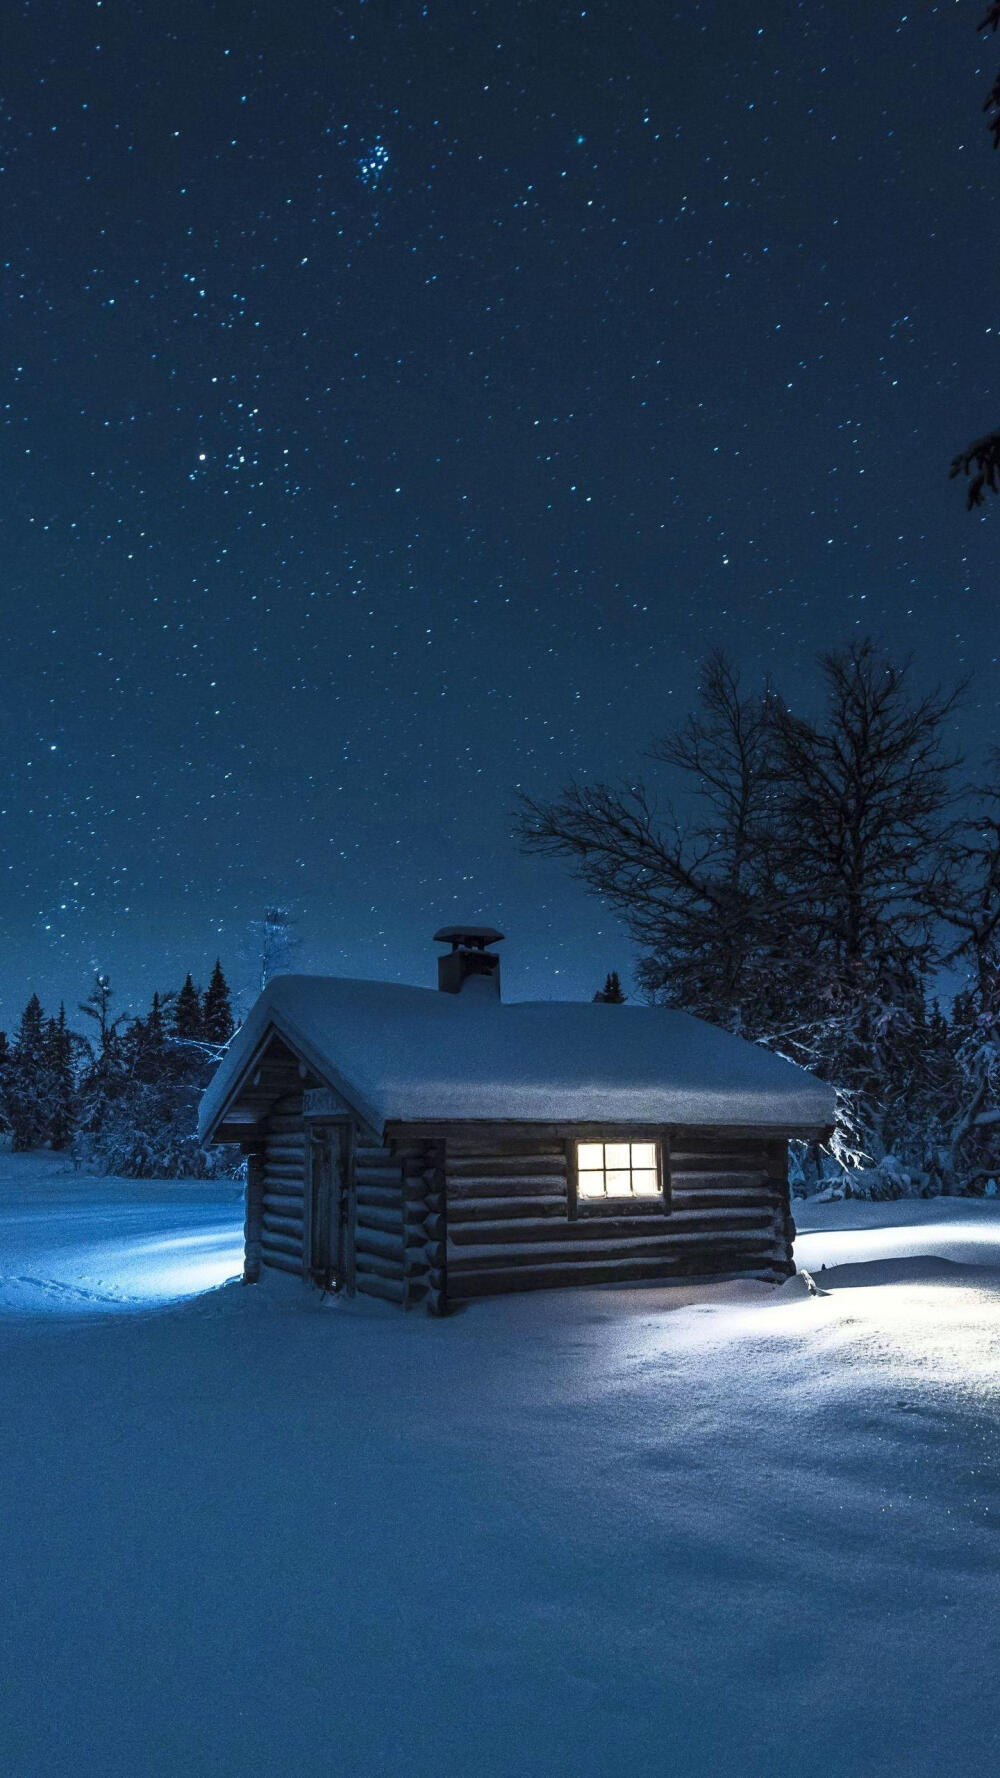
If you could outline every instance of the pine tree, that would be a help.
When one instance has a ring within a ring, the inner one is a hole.
[[[76,1106],[72,1035],[67,1027],[65,1006],[61,1003],[58,1018],[49,1020],[46,1027],[44,1070],[45,1089],[49,1111],[49,1139],[53,1148],[59,1150],[66,1148],[71,1140],[75,1126]]]
[[[235,1028],[229,989],[219,958],[217,959],[204,997],[202,1018],[204,1038],[211,1043],[224,1046],[232,1036]]]
[[[621,988],[619,976],[617,971],[612,971],[607,974],[603,988],[595,993],[593,997],[594,1002],[608,1004],[624,1004],[627,998]]]
[[[175,1038],[188,1041],[201,1041],[204,1036],[204,1026],[201,997],[189,972],[173,1006],[172,1033]]]
[[[12,1132],[14,1150],[23,1151],[42,1146],[49,1137],[50,1126],[43,1079],[46,1048],[44,1014],[37,994],[32,994],[22,1014],[4,1080],[5,1113]]]

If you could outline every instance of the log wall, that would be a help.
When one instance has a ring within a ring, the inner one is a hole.
[[[302,1093],[300,1089],[285,1095],[275,1103],[268,1119],[261,1166],[262,1186],[259,1244],[261,1264],[303,1276],[307,1263],[305,1219],[308,1137],[302,1116]]]
[[[446,1280],[448,1301],[560,1285],[679,1279],[749,1277],[778,1282],[793,1270],[785,1143],[745,1136],[726,1136],[700,1131],[662,1133],[669,1146],[669,1200],[636,1200],[622,1205],[575,1203],[569,1144],[565,1138],[524,1135],[487,1138],[455,1130],[446,1141]]]
[[[432,1313],[444,1312],[445,1300],[445,1250],[441,1234],[444,1224],[444,1176],[439,1143],[419,1141],[386,1147],[356,1146],[354,1153],[354,1225],[353,1238],[355,1286],[358,1292],[382,1298],[408,1308],[421,1302]]]
[[[409,1308],[418,1304],[442,1314],[449,1305],[487,1295],[567,1285],[748,1277],[778,1282],[794,1270],[785,1141],[699,1130],[662,1132],[668,1180],[667,1198],[599,1204],[575,1201],[571,1138],[522,1128],[516,1135],[454,1126],[433,1138],[404,1132],[387,1147],[360,1138],[354,1149],[345,1245],[347,1288]],[[263,1265],[308,1275],[307,1188],[310,1140],[298,1091],[286,1094],[272,1109],[262,1147],[252,1159],[247,1199],[247,1276]]]

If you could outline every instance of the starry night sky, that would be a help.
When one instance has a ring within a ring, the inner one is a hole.
[[[96,963],[114,975],[119,1009],[221,958],[247,984],[246,929],[269,900],[291,902],[300,920],[303,967],[431,983],[436,925],[462,915],[503,927],[506,994],[587,998],[631,953],[620,927],[554,864],[519,856],[509,830],[516,789],[551,794],[569,777],[634,774],[647,741],[685,715],[706,649],[722,644],[753,680],[771,672],[791,700],[815,697],[814,652],[869,630],[915,658],[926,680],[975,670],[964,739],[973,758],[996,737],[998,513],[969,516],[946,471],[952,452],[1000,420],[1000,169],[980,110],[1000,47],[974,33],[983,2],[895,7],[864,0],[750,6],[610,0],[576,9],[535,0],[237,4],[41,0],[7,9],[0,118],[4,266],[0,950],[0,1024],[12,1025],[28,991],[76,1004]]]

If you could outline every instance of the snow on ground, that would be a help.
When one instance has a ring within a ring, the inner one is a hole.
[[[0,1576],[0,1768],[14,1778],[273,1778],[298,1771],[348,1778],[612,1778],[778,1778],[816,1771],[828,1778],[963,1778],[997,1769],[998,1435],[1000,1424],[1000,1206],[966,1202],[799,1206],[801,1256],[822,1294],[801,1285],[566,1291],[489,1301],[440,1322],[363,1301],[323,1303],[283,1277],[251,1289],[223,1282],[238,1264],[240,1205],[227,1187],[60,1178],[34,1157],[0,1157]]]
[[[230,1182],[182,1180],[143,1182],[91,1178],[73,1170],[66,1157],[40,1153],[13,1156],[0,1148],[0,1313],[55,1314],[168,1305],[211,1289],[242,1269],[242,1187]]]

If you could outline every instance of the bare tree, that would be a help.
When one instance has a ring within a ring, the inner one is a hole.
[[[669,770],[694,813],[685,823],[668,803],[659,817],[644,786],[571,785],[549,804],[525,799],[518,830],[525,849],[568,859],[582,880],[621,914],[640,950],[639,978],[649,995],[765,1042],[834,1081],[842,1095],[839,1154],[853,1165],[879,1161],[907,1136],[906,1107],[918,1084],[926,1013],[925,991],[942,951],[930,890],[943,874],[951,824],[955,761],[944,741],[957,693],[915,693],[908,664],[896,665],[865,640],[823,658],[826,708],[816,721],[795,713],[773,692],[746,698],[728,664],[716,655],[705,668],[698,713],[679,731],[656,744],[651,756]]]
[[[720,653],[707,661],[700,685],[700,708],[679,731],[654,743],[649,758],[672,769],[693,812],[683,819],[668,802],[659,815],[643,782],[623,787],[570,785],[550,804],[523,797],[517,829],[525,850],[568,859],[582,881],[620,913],[641,952],[640,979],[648,992],[736,1029],[758,1030],[760,1017],[761,912],[766,900],[768,790],[766,699],[743,696],[736,673]]]

